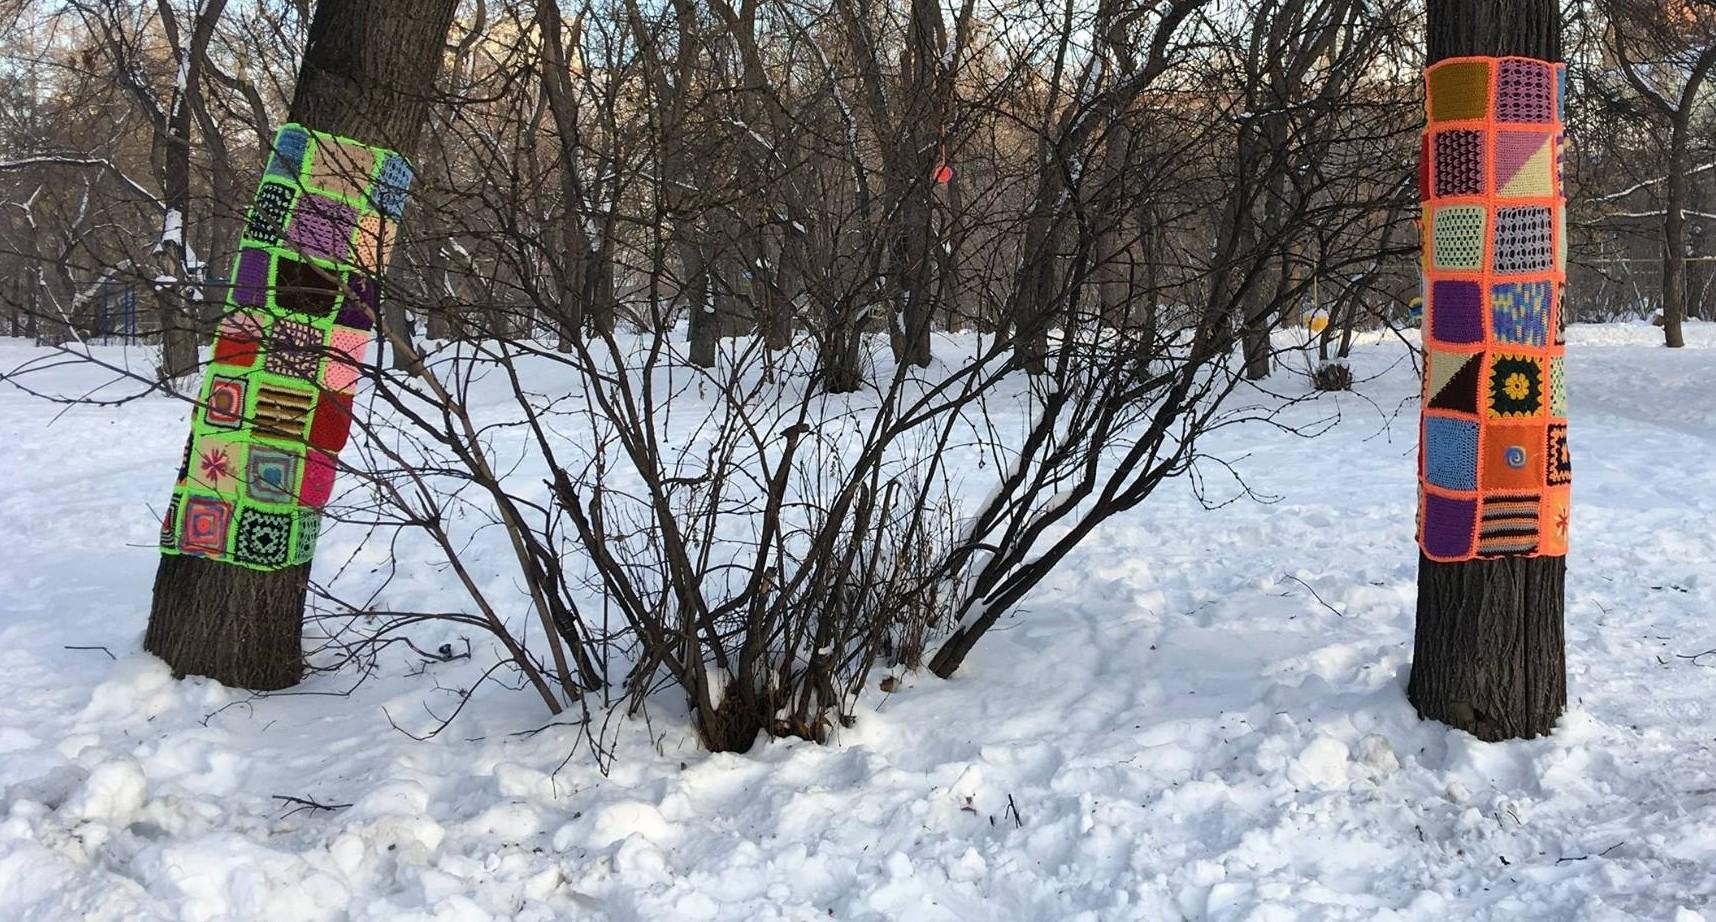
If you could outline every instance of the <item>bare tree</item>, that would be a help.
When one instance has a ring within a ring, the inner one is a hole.
[[[1608,43],[1616,67],[1631,92],[1629,101],[1654,129],[1667,128],[1662,163],[1664,174],[1662,200],[1662,314],[1666,346],[1673,348],[1685,346],[1682,324],[1687,312],[1686,215],[1689,196],[1689,151],[1700,109],[1709,109],[1707,88],[1716,74],[1716,4],[1707,0],[1669,4],[1636,0],[1605,0],[1598,4],[1607,21]]]

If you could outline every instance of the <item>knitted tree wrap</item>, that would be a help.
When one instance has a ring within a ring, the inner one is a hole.
[[[350,432],[353,393],[374,329],[377,288],[373,279],[385,265],[413,172],[404,159],[393,152],[288,123],[278,131],[264,175],[245,220],[223,317],[192,421],[191,435],[161,530],[161,552],[199,556],[253,569],[274,570],[309,562],[313,555],[322,507],[331,493],[336,459]]]
[[[1430,559],[1447,562],[1499,556],[1565,555],[1570,504],[1571,461],[1567,446],[1562,303],[1565,277],[1564,201],[1561,174],[1565,65],[1526,58],[1461,57],[1442,60],[1427,69],[1427,125],[1419,174],[1424,208],[1425,370],[1421,425],[1419,544]]]

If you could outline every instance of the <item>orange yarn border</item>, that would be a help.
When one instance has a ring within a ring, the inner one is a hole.
[[[1444,562],[1511,556],[1565,556],[1571,493],[1570,484],[1549,485],[1549,426],[1566,424],[1566,416],[1552,416],[1554,362],[1563,359],[1566,345],[1558,343],[1565,278],[1565,202],[1561,162],[1566,139],[1563,119],[1565,64],[1524,57],[1460,57],[1441,60],[1425,68],[1426,125],[1420,150],[1422,194],[1421,253],[1423,311],[1422,332],[1425,355],[1418,454],[1419,476],[1418,541],[1426,556]],[[1500,207],[1543,206],[1550,211],[1550,270],[1500,275],[1494,270],[1497,214]],[[1478,436],[1473,490],[1453,490],[1428,482],[1425,419],[1440,417],[1476,423]],[[1497,179],[1497,148],[1502,131],[1545,131],[1549,132],[1550,194],[1546,196],[1502,196]],[[1545,433],[1537,488],[1484,488],[1484,470],[1489,438],[1497,428],[1523,425]],[[1538,492],[1538,540],[1534,550],[1523,553],[1479,553],[1485,497]],[[1543,347],[1496,340],[1491,293],[1496,283],[1549,282]],[[1479,270],[1437,269],[1433,256],[1436,209],[1459,204],[1484,207],[1483,256]],[[1480,194],[1437,196],[1436,192],[1435,135],[1450,130],[1480,131],[1483,141],[1483,190]],[[1538,359],[1541,367],[1540,408],[1528,417],[1493,417],[1489,411],[1489,377],[1495,358],[1506,353]],[[1498,121],[1497,102],[1502,62],[1510,59],[1548,67],[1550,120],[1534,122]],[[1479,285],[1482,338],[1477,343],[1450,343],[1434,339],[1434,282],[1467,281]],[[1476,415],[1430,407],[1430,352],[1480,356]],[[1445,68],[1478,63],[1486,65],[1487,79],[1483,118],[1433,119],[1432,75]],[[1426,540],[1427,502],[1431,495],[1475,503],[1467,554],[1448,556],[1431,553]]]

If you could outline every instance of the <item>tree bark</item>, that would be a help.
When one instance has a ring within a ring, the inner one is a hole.
[[[163,351],[160,379],[169,383],[195,374],[198,364],[199,327],[194,292],[198,287],[200,267],[190,259],[191,137],[194,110],[192,97],[199,92],[203,60],[216,23],[226,2],[218,0],[202,9],[188,27],[192,30],[185,44],[179,40],[179,24],[168,3],[159,3],[163,26],[179,60],[181,83],[176,85],[162,123],[162,196],[167,212],[160,245],[174,282],[158,294]]]
[[[1665,345],[1670,348],[1684,347],[1683,322],[1686,313],[1685,208],[1687,193],[1685,173],[1688,125],[1692,113],[1683,108],[1673,118],[1665,194],[1662,293]]]
[[[403,152],[412,151],[427,115],[429,97],[457,0],[326,0],[316,7],[289,118],[307,126]],[[144,648],[164,659],[177,675],[203,674],[229,685],[262,690],[288,687],[300,680],[303,670],[301,635],[309,564],[272,571],[258,571],[187,555],[161,555]]]
[[[1550,732],[1566,704],[1564,629],[1565,557],[1517,557],[1441,563],[1420,555],[1414,658],[1407,695],[1421,717],[1437,720],[1486,740],[1536,737]],[[1428,61],[1463,55],[1519,55],[1554,61],[1561,59],[1559,11],[1555,0],[1519,0],[1503,4],[1487,0],[1432,0],[1428,7]]]
[[[719,325],[708,257],[700,241],[700,234],[691,221],[677,221],[675,227],[676,249],[680,262],[680,296],[682,304],[688,312],[689,361],[697,367],[714,368],[716,361]]]

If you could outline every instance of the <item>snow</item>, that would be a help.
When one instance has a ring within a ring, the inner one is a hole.
[[[1415,366],[1392,336],[1359,337],[1352,364],[1359,392],[1285,406],[1277,423],[1223,428],[1203,447],[1230,462],[1258,497],[1221,505],[1238,484],[1178,482],[1102,531],[988,635],[953,681],[905,673],[891,693],[875,691],[832,745],[765,741],[745,756],[704,754],[668,699],[627,727],[606,775],[591,762],[577,726],[552,726],[528,693],[484,685],[449,730],[421,743],[389,727],[422,728],[485,663],[383,661],[374,679],[319,673],[293,692],[261,697],[198,679],[176,680],[140,647],[155,559],[156,516],[178,460],[184,404],[154,395],[115,407],[60,407],[0,386],[0,516],[8,554],[0,568],[0,918],[146,920],[1183,920],[1716,919],[1716,653],[1710,523],[1715,515],[1716,325],[1688,324],[1689,349],[1662,350],[1659,330],[1641,323],[1570,330],[1577,496],[1568,592],[1570,711],[1549,738],[1492,745],[1416,718],[1403,696],[1413,630]],[[31,386],[80,395],[107,380],[90,365],[41,363],[43,349],[0,339],[0,370],[39,361]],[[316,578],[363,586],[358,529],[335,525],[325,536]],[[452,594],[426,552],[400,547],[411,592]],[[148,350],[91,347],[101,361],[148,368]],[[1308,392],[1292,363],[1269,383],[1282,401]],[[1316,440],[1287,434],[1334,413],[1339,422]],[[456,638],[425,629],[424,650]]]
[[[165,246],[170,244],[183,245],[184,240],[183,229],[183,217],[176,208],[167,208],[163,218],[163,230],[161,238],[161,245]]]

